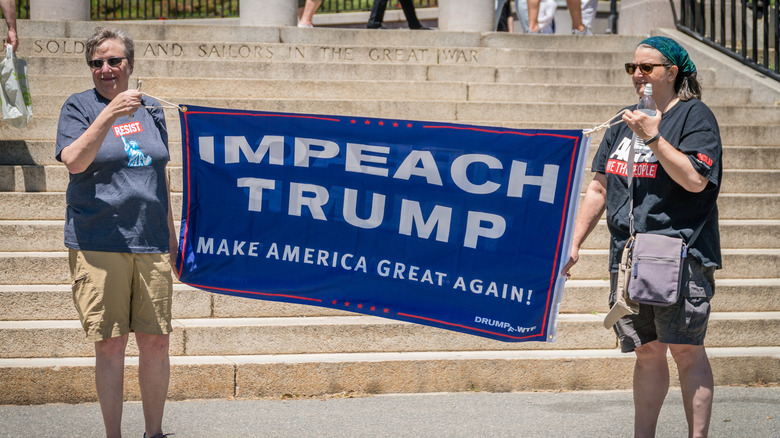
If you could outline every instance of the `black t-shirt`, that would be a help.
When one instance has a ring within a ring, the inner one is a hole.
[[[688,101],[680,101],[662,116],[659,131],[665,140],[687,155],[696,170],[710,182],[701,193],[689,192],[671,179],[650,149],[639,138],[635,147],[634,180],[634,228],[637,233],[648,232],[682,238],[687,242],[701,223],[706,222],[700,234],[689,250],[689,254],[705,266],[722,267],[718,223],[718,213],[716,203],[722,178],[722,147],[718,124],[710,109],[699,100],[692,99]],[[607,175],[606,217],[611,236],[610,270],[617,270],[621,253],[629,236],[629,203],[626,172],[627,153],[631,143],[632,132],[624,122],[607,129],[592,164],[592,171]]]

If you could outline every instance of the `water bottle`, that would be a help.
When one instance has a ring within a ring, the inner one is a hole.
[[[657,108],[656,104],[652,97],[653,90],[652,88],[652,84],[648,83],[645,86],[644,93],[639,102],[637,106],[637,110],[645,113],[650,116],[655,116]]]

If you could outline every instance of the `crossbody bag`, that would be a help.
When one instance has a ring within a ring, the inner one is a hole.
[[[657,306],[671,306],[679,300],[687,249],[696,240],[710,216],[697,228],[687,243],[681,238],[649,233],[636,233],[634,227],[633,206],[633,181],[634,147],[636,140],[635,135],[631,143],[627,165],[627,172],[629,199],[629,226],[630,236],[623,250],[618,273],[618,288],[616,301],[604,321],[605,327],[610,328],[622,316],[638,313],[638,303]]]

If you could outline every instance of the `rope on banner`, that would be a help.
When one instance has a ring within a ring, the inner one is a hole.
[[[140,93],[144,95],[152,98],[160,102],[167,104],[168,105],[153,106],[149,106],[143,105],[142,108],[167,108],[178,109],[183,112],[186,112],[187,110],[186,106],[184,106],[167,101],[158,97],[156,97],[144,92]],[[139,78],[137,81],[137,91],[141,92],[140,91],[142,84],[142,80]]]
[[[587,129],[583,130],[584,136],[588,137],[594,133],[599,131],[605,129],[623,122],[623,119],[612,122],[616,117],[621,116],[627,111],[627,109],[619,112],[613,116],[603,123],[594,127],[595,128]]]

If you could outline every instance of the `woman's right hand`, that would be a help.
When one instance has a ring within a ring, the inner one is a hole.
[[[561,271],[561,275],[565,275],[567,279],[571,277],[570,269],[578,262],[579,258],[579,252],[578,248],[572,247],[569,259]]]
[[[130,89],[118,94],[113,100],[112,100],[106,108],[114,117],[114,119],[124,116],[128,116],[136,112],[141,105],[142,93],[134,89]]]

